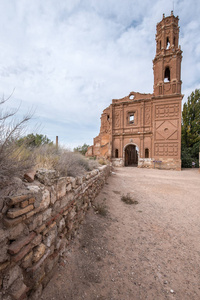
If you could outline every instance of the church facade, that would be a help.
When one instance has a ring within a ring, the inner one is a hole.
[[[163,15],[162,21],[157,24],[156,33],[156,54],[153,61],[154,81],[153,94],[145,94],[132,92],[127,96],[121,99],[113,99],[111,105],[104,110],[101,116],[101,126],[99,135],[94,138],[94,144],[88,148],[86,155],[89,156],[104,157],[112,161],[114,166],[123,166],[136,165],[139,167],[149,167],[181,170],[181,104],[183,96],[181,93],[181,68],[182,52],[179,43],[179,18],[174,16],[172,11],[170,16]]]

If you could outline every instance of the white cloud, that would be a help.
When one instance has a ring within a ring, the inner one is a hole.
[[[0,2],[0,78],[1,84],[0,93],[10,94],[15,86],[15,91],[11,105],[17,105],[20,101],[22,113],[30,107],[35,107],[38,122],[42,124],[42,132],[54,140],[57,134],[60,140],[67,145],[75,146],[86,142],[91,144],[94,136],[98,134],[102,110],[111,103],[112,98],[120,98],[129,94],[131,90],[142,92],[153,92],[153,79],[152,60],[155,55],[155,39],[156,23],[160,21],[163,13],[169,15],[173,6],[173,1],[156,0],[157,1],[107,0],[98,1],[94,0],[56,0],[43,1],[35,0],[9,0]],[[200,26],[199,15],[200,5],[198,1],[176,0],[174,4],[175,8],[175,14],[180,16],[180,41],[183,51],[182,73],[183,87],[182,91],[186,96],[200,85],[200,66],[199,62],[200,48],[200,41],[199,32]]]

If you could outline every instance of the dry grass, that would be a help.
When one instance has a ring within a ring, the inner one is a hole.
[[[54,169],[59,172],[60,176],[70,176],[75,177],[81,175],[83,175],[85,172],[93,170],[93,169],[98,167],[99,165],[97,161],[89,160],[79,153],[75,152],[72,152],[66,149],[62,148],[58,148],[58,149],[53,145],[43,145],[38,148],[34,151],[36,158],[36,164],[37,168],[41,168]]]
[[[106,165],[108,163],[102,158],[98,160],[98,163],[101,165]]]
[[[102,203],[103,204],[98,204],[94,206],[94,208],[95,212],[99,214],[100,215],[105,217],[107,214],[108,213],[106,205]]]
[[[123,195],[121,198],[121,200],[125,203],[129,205],[133,204],[137,205],[135,204],[138,204],[138,201],[137,200],[133,200],[129,193],[126,194],[128,195]]]
[[[0,181],[4,181],[3,177],[7,177],[11,179],[16,176],[22,175],[32,164],[32,154],[25,149],[23,144],[21,147],[17,146],[17,141],[21,136],[25,130],[27,124],[32,117],[32,113],[28,113],[20,119],[17,118],[18,109],[11,110],[6,107],[6,103],[12,95],[6,99],[3,96],[0,102],[0,177],[3,179]]]
[[[31,119],[32,115],[30,112],[20,120],[16,119],[17,109],[12,111],[6,110],[3,106],[8,99],[0,99],[0,189],[5,185],[4,183],[16,176],[23,178],[26,171],[32,168],[36,169],[41,168],[52,169],[57,170],[60,176],[71,176],[75,177],[83,174],[86,172],[98,167],[99,163],[93,160],[89,160],[79,153],[75,153],[65,149],[48,144],[37,147],[31,147],[27,144],[25,138],[24,142],[19,144],[19,139],[23,138],[27,122]]]

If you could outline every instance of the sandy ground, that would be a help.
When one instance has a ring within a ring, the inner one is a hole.
[[[97,197],[96,202],[106,206],[107,215],[96,214],[92,207],[88,212],[86,219],[75,240],[71,243],[70,248],[65,254],[58,267],[58,271],[45,289],[41,298],[47,300],[59,299],[78,300],[84,299],[91,300],[96,299],[107,300],[152,299],[156,300],[165,299],[176,299],[185,300],[200,299],[200,173],[195,169],[179,171],[172,171],[154,170],[133,168],[115,168],[116,173],[111,175],[101,194]],[[133,199],[139,202],[134,205],[128,205],[121,201],[121,196],[129,193]]]

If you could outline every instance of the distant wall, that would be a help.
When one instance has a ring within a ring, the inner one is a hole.
[[[81,177],[74,178],[70,177],[56,178],[55,171],[47,171],[43,170],[37,173],[37,181],[29,184],[14,196],[1,199],[3,206],[1,210],[0,247],[0,287],[1,285],[0,299],[5,300],[18,299],[39,299],[42,290],[46,285],[52,276],[60,256],[64,252],[70,241],[75,235],[91,203],[103,187],[104,183],[110,172],[110,166],[103,166],[92,171]]]

